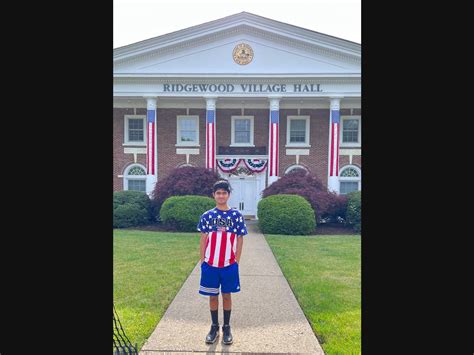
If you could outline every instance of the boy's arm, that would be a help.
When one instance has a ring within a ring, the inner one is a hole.
[[[200,242],[200,258],[201,264],[204,260],[205,256],[205,251],[208,234],[206,233],[201,232],[200,235],[201,235]]]
[[[239,236],[237,239],[236,254],[235,258],[238,263],[240,263],[240,259],[242,251],[243,241],[243,236]]]

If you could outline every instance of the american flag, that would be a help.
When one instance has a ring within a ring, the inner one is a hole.
[[[206,131],[206,168],[211,169],[215,169],[216,154],[215,151],[215,110],[207,110]]]
[[[278,154],[279,138],[279,111],[270,111],[270,137],[269,172],[269,176],[278,176],[278,158],[279,152]]]
[[[155,120],[156,110],[147,110],[147,174],[155,175]]]
[[[204,213],[201,217],[200,221],[197,226],[197,230],[208,235],[206,243],[205,254],[205,262],[212,266],[221,268],[232,264],[236,262],[235,258],[237,250],[237,238],[242,236],[248,234],[247,227],[244,219],[240,211],[232,208],[226,211],[222,211],[215,208]]]
[[[339,122],[340,122],[339,117],[339,110],[331,110],[331,132],[330,155],[330,176],[338,176],[338,166],[339,160],[338,162],[339,153],[338,155],[339,147],[339,131],[340,127]]]

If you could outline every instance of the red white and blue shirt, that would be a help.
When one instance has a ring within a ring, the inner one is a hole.
[[[219,209],[216,207],[203,213],[197,226],[197,230],[208,235],[205,252],[205,262],[212,266],[222,268],[230,265],[236,262],[235,257],[236,252],[237,238],[248,234],[244,218],[238,210],[232,208],[225,211]]]

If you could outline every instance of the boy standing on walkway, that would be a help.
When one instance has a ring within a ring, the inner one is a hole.
[[[224,323],[222,327],[224,344],[232,344],[233,338],[230,330],[231,298],[231,292],[240,292],[239,271],[239,263],[241,255],[244,235],[248,234],[246,225],[243,217],[239,210],[228,207],[227,203],[231,190],[229,182],[225,180],[218,180],[213,187],[213,196],[216,202],[216,207],[203,213],[196,229],[201,232],[200,248],[201,262],[201,276],[199,293],[210,296],[210,309],[212,322],[210,331],[206,337],[206,343],[214,343],[219,335],[218,310],[218,303],[219,287],[221,286],[223,303]]]

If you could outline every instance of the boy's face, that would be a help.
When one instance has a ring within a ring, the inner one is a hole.
[[[217,203],[222,205],[227,203],[228,199],[229,199],[230,195],[226,190],[222,189],[217,189],[213,194],[214,198],[216,202]]]

